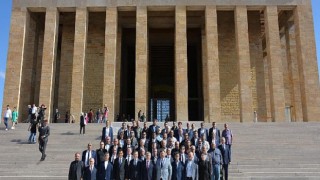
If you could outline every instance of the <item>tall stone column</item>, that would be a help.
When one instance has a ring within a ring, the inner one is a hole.
[[[71,98],[71,102],[70,107],[71,107],[70,112],[74,116],[76,121],[79,121],[80,113],[81,111],[82,113],[83,97],[84,75],[84,70],[86,51],[87,38],[88,22],[88,15],[87,8],[78,7],[76,10],[75,33],[74,48],[72,76]]]
[[[29,11],[25,8],[13,8],[11,14],[12,12],[11,18],[10,39],[9,43],[6,70],[5,86],[3,98],[2,115],[6,109],[7,104],[12,108],[16,106],[19,112],[19,107],[21,83],[22,68],[23,64],[25,50],[25,46],[27,43],[27,37],[29,26]],[[19,121],[23,120],[19,118]],[[22,109],[26,107],[21,107]]]
[[[221,113],[220,90],[220,85],[219,62],[218,38],[217,12],[216,6],[206,6],[205,15],[205,27],[206,35],[205,46],[206,52],[206,59],[203,59],[203,61],[206,66],[204,66],[204,73],[203,71],[204,76],[203,80],[204,90],[204,106],[208,108],[207,114],[205,114],[205,122],[211,122],[215,121],[217,122],[221,121]]]
[[[299,69],[300,82],[301,94],[302,107],[303,117],[303,121],[319,121],[320,113],[320,98],[318,70],[317,62],[315,41],[313,19],[311,3],[309,0],[306,0],[305,5],[298,5],[294,11],[294,18],[296,37],[296,46],[297,54]]]
[[[134,118],[136,118],[139,111],[140,110],[146,114],[147,114],[148,106],[147,107],[148,101],[148,37],[147,14],[147,7],[145,6],[139,6],[137,7],[136,22],[136,60],[135,93],[135,111]]]
[[[235,21],[236,41],[237,53],[238,57],[239,81],[240,106],[240,122],[253,122],[253,102],[251,85],[251,81],[252,75],[251,76],[250,57],[249,37],[248,32],[248,23],[247,10],[246,6],[236,6],[235,15]]]
[[[176,120],[179,121],[188,121],[188,79],[187,75],[188,71],[187,62],[187,31],[186,10],[186,6],[176,6],[175,13],[175,98]]]
[[[281,53],[281,48],[279,32],[278,13],[277,6],[267,6],[265,12],[265,27],[266,43],[269,78],[270,99],[271,111],[272,121],[285,121],[285,107],[284,88],[282,68]]]
[[[54,86],[53,88],[55,77],[55,69],[57,50],[58,33],[59,21],[59,13],[57,8],[47,8],[46,12],[45,23],[44,41],[43,50],[42,64],[41,73],[40,90],[39,101],[40,105],[43,104],[47,106],[46,114],[46,118],[50,121],[53,106]]]
[[[109,111],[108,118],[110,121],[114,121],[115,105],[115,77],[116,69],[117,47],[117,25],[118,27],[117,20],[117,8],[115,7],[108,7],[106,10],[106,18],[105,39],[105,50],[104,71],[105,69],[104,75],[103,96],[103,102],[109,107]]]
[[[117,49],[116,66],[115,83],[115,98],[114,109],[115,117],[118,113],[120,116],[120,94],[122,86],[121,85],[121,50],[122,42],[121,44],[122,38],[122,29],[120,28],[118,28],[117,41]]]
[[[300,122],[303,121],[302,105],[301,100],[301,90],[300,86],[299,69],[297,57],[297,50],[296,46],[295,29],[294,22],[292,21],[288,21],[285,28],[286,46],[286,50],[288,65],[288,70],[291,88],[291,99],[293,107],[291,109],[292,113],[292,120],[296,122]]]

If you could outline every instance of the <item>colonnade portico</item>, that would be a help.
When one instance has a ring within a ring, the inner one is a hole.
[[[48,118],[52,119],[55,108],[61,109],[62,115],[68,110],[78,122],[80,112],[87,112],[91,106],[94,110],[106,104],[109,108],[109,118],[112,122],[118,114],[123,113],[123,99],[128,99],[134,106],[134,119],[140,110],[150,116],[150,88],[151,84],[150,71],[151,56],[150,33],[151,29],[161,31],[166,28],[153,27],[155,23],[150,24],[149,12],[173,12],[173,24],[168,23],[174,34],[173,90],[163,88],[175,96],[171,104],[175,110],[170,116],[179,121],[190,120],[194,106],[200,109],[198,119],[207,122],[220,122],[229,121],[252,122],[256,112],[259,121],[271,121],[276,122],[287,121],[289,116],[291,121],[319,121],[320,109],[319,83],[311,4],[309,0],[305,1],[296,0],[289,3],[284,0],[280,0],[277,5],[268,2],[236,1],[232,2],[216,1],[208,2],[200,0],[186,3],[179,0],[167,2],[155,1],[127,2],[122,0],[117,2],[75,1],[66,2],[58,0],[53,4],[46,0],[42,1],[15,0],[13,4],[9,47],[3,105],[16,106],[22,115],[20,121],[26,118],[25,108],[29,104],[46,104]],[[123,73],[128,67],[122,64],[129,55],[124,34],[124,28],[133,33],[135,41],[127,46],[134,46],[134,74],[128,74],[134,77],[134,97],[123,97]],[[189,32],[195,29],[201,31],[201,53],[194,56],[199,56],[199,63],[201,87],[190,86],[190,53],[188,48],[192,46]],[[97,21],[101,26],[89,26],[90,16],[93,12],[102,19],[103,26]],[[97,79],[101,84],[101,92],[86,87],[85,83]],[[74,36],[72,37],[64,32],[68,23],[74,17]],[[68,69],[60,64],[62,52],[70,54]],[[56,88],[61,78],[70,82],[66,91],[62,91],[63,87]],[[44,18],[44,28],[32,26]],[[198,88],[201,93],[195,97],[191,95],[193,88]],[[67,40],[74,48],[65,49],[62,43]],[[95,65],[91,65],[101,62],[101,67],[95,67],[95,71],[87,71]],[[40,51],[30,52],[30,44]],[[70,76],[61,75],[63,71],[70,71]],[[194,99],[198,100],[196,106],[189,104]],[[282,27],[288,30],[283,37]],[[39,95],[29,95],[39,90]],[[32,67],[26,68],[29,63],[33,63]],[[171,22],[169,15],[164,18]],[[284,24],[278,19],[286,19]],[[99,53],[91,53],[93,48]],[[293,29],[290,36],[288,29]],[[93,99],[89,103],[85,99]],[[196,17],[200,22],[195,22]],[[43,31],[43,36],[38,32]],[[95,58],[94,62],[88,61]],[[30,82],[25,80],[31,78]],[[197,12],[195,16],[192,12]]]

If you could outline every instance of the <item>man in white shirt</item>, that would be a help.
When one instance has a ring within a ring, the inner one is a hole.
[[[87,150],[83,151],[82,156],[82,160],[84,163],[85,167],[88,167],[89,165],[89,160],[90,158],[94,158],[95,159],[95,163],[97,162],[96,160],[97,154],[96,156],[96,151],[92,149],[92,144],[90,143],[88,143],[88,147]]]
[[[7,105],[7,108],[4,115],[4,123],[6,127],[5,131],[6,130],[7,132],[8,128],[8,121],[12,116],[12,112],[9,105]]]
[[[32,107],[32,112],[31,119],[34,120],[36,119],[37,108],[35,104],[33,104]]]

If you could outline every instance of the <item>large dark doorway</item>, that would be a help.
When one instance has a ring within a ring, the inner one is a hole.
[[[187,49],[188,67],[188,113],[189,121],[203,121],[203,116],[204,112],[203,107],[203,103],[202,68],[202,49],[201,32],[201,28],[188,28],[187,33],[187,41],[188,45]]]
[[[121,117],[125,117],[126,118],[121,120],[123,120],[128,119],[126,120],[130,120],[130,118],[134,118],[135,110],[135,63],[136,65],[135,56],[135,42],[136,30],[133,28],[126,28],[122,29],[122,36],[121,59],[121,81],[120,104],[120,113]]]
[[[155,118],[160,121],[171,120],[175,119],[175,112],[174,101],[175,97],[174,90],[174,29],[149,29],[149,117],[149,121]]]

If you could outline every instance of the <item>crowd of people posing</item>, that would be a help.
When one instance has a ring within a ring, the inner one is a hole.
[[[184,129],[180,121],[177,126],[174,121],[171,128],[166,121],[161,129],[157,124],[156,118],[151,125],[148,127],[146,121],[141,128],[138,121],[132,121],[132,123],[122,123],[122,127],[115,133],[107,120],[106,125],[102,130],[100,145],[98,149],[94,150],[93,145],[88,143],[87,149],[80,153],[75,153],[75,161],[71,162],[69,170],[69,180],[80,180],[81,178],[85,180],[177,180],[213,180],[228,179],[228,166],[231,161],[231,148],[233,135],[227,124],[224,124],[224,129],[221,134],[214,121],[210,129],[208,129],[201,122],[201,127],[197,129],[194,124],[187,123]]]

